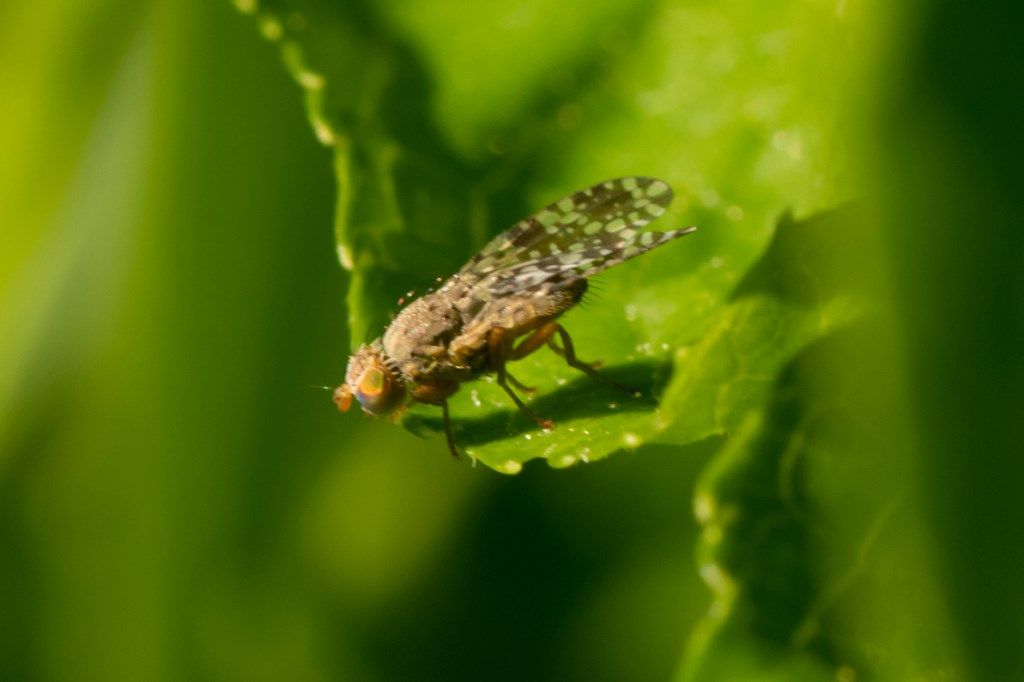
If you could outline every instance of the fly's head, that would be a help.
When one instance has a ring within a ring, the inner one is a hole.
[[[351,406],[353,396],[358,401],[364,412],[373,416],[396,417],[405,405],[407,392],[405,385],[395,368],[388,363],[378,342],[369,345],[364,344],[350,357],[347,369],[345,382],[334,391],[333,400],[341,412],[347,411]]]

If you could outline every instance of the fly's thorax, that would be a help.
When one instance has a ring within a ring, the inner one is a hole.
[[[382,352],[398,367],[416,366],[442,357],[450,339],[456,336],[462,325],[462,319],[448,292],[438,291],[415,300],[403,309],[390,324],[381,341]],[[410,376],[416,376],[414,371]]]
[[[383,352],[380,339],[370,344],[363,344],[349,359],[345,383],[335,391],[335,401],[342,411],[346,410],[353,396],[358,400],[364,412],[377,416],[387,416],[399,410],[406,403],[407,393],[404,381],[394,365]]]

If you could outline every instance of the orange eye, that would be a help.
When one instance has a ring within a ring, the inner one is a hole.
[[[372,368],[366,371],[360,379],[358,390],[359,395],[369,398],[375,398],[381,395],[385,390],[386,383],[384,374],[380,369]]]
[[[401,382],[384,367],[369,367],[362,374],[354,391],[354,395],[361,405],[364,412],[377,416],[384,416],[390,414],[403,402],[406,392]]]

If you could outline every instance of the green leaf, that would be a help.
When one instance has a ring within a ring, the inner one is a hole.
[[[583,360],[602,359],[609,375],[642,390],[644,398],[632,398],[586,380],[545,350],[515,364],[517,378],[540,389],[532,407],[557,424],[551,433],[533,427],[494,384],[483,381],[466,386],[451,402],[458,441],[471,456],[500,471],[517,472],[528,459],[541,457],[559,468],[658,440],[682,444],[728,430],[761,401],[777,371],[801,346],[849,317],[849,305],[831,301],[815,316],[766,294],[730,300],[734,289],[767,246],[779,216],[790,209],[803,216],[836,204],[845,192],[838,107],[848,64],[818,57],[850,32],[847,19],[816,3],[793,1],[762,6],[736,1],[695,7],[683,2],[563,2],[542,11],[534,6],[414,1],[382,5],[304,0],[237,3],[257,13],[264,35],[281,42],[287,64],[306,92],[309,117],[320,140],[334,147],[339,189],[336,232],[342,263],[352,272],[349,302],[353,345],[380,335],[399,298],[453,272],[491,236],[547,202],[608,177],[636,174],[659,176],[675,188],[677,200],[658,228],[698,224],[700,231],[600,276],[589,301],[563,318]],[[420,405],[404,421],[415,431],[439,429],[438,410]]]
[[[703,340],[689,357],[693,368],[675,378],[667,390],[665,404],[715,405],[704,414],[679,413],[669,431],[682,442],[700,436],[711,421],[731,436],[702,474],[695,495],[695,513],[703,528],[698,550],[699,571],[715,596],[711,609],[692,635],[681,679],[775,680],[896,679],[948,679],[957,664],[952,638],[929,579],[928,554],[920,519],[915,517],[906,439],[892,419],[908,409],[891,374],[892,360],[878,349],[893,347],[893,320],[877,308],[881,267],[866,272],[853,264],[871,264],[868,215],[849,206],[798,223],[784,218],[768,251],[738,286],[724,317],[720,338]],[[749,370],[751,366],[772,370],[762,375]]]
[[[809,513],[800,474],[811,454],[796,385],[799,365],[790,366],[779,382],[767,413],[751,413],[704,473],[696,495],[695,511],[704,528],[698,551],[701,575],[716,597],[708,615],[692,635],[683,680],[730,679],[828,680],[842,677],[829,671],[839,667],[839,661],[828,660],[831,653],[818,631],[804,622],[815,596],[810,529],[804,517]]]
[[[699,572],[714,593],[714,602],[691,638],[680,680],[750,680],[959,679],[957,652],[929,570],[930,553],[920,517],[915,516],[906,441],[894,431],[892,417],[906,410],[903,396],[892,390],[891,365],[877,353],[880,339],[890,336],[891,321],[873,316],[821,338],[801,350],[773,382],[766,411],[750,413],[701,476],[695,498],[695,512],[703,528],[698,548]]]
[[[765,403],[780,371],[806,345],[857,318],[863,305],[856,274],[844,270],[845,257],[856,247],[859,217],[854,208],[844,207],[798,222],[784,215],[766,254],[751,268],[730,297],[730,304],[718,315],[703,338],[691,348],[677,351],[678,371],[664,393],[661,419],[671,425],[667,434],[676,442],[685,443],[736,429]]]

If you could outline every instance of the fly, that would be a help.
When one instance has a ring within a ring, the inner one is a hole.
[[[553,423],[530,409],[513,389],[532,394],[535,390],[517,381],[508,371],[507,363],[522,359],[546,345],[577,369],[620,390],[633,391],[601,375],[593,364],[578,359],[570,336],[557,319],[580,301],[586,291],[588,278],[678,237],[695,232],[696,226],[662,232],[640,230],[666,212],[673,195],[667,183],[650,177],[627,177],[606,181],[574,193],[529,216],[496,237],[434,291],[410,303],[401,310],[381,337],[360,347],[349,359],[345,381],[332,396],[342,413],[351,407],[353,395],[367,414],[395,418],[413,401],[441,407],[449,451],[458,458],[447,401],[465,383],[491,373],[516,406],[543,429],[552,429]]]

